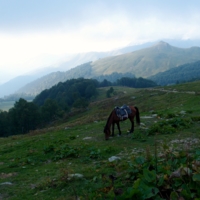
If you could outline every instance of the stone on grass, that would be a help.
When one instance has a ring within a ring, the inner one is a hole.
[[[74,173],[76,174],[69,174],[68,176],[68,180],[71,180],[73,178],[83,178],[83,175],[78,173]]]
[[[83,138],[83,140],[88,140],[93,138],[91,137],[87,137]]]
[[[110,163],[111,162],[112,162],[116,160],[120,160],[122,158],[115,156],[113,156],[108,159]]]
[[[184,110],[180,111],[180,114],[185,115],[186,113],[186,111],[182,111]]]
[[[14,185],[10,182],[4,182],[0,184],[1,185]]]

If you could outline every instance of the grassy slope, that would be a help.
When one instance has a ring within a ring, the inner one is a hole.
[[[174,47],[164,42],[161,42],[156,45],[151,47],[125,54],[117,56],[100,59],[92,63],[92,68],[93,72],[96,76],[104,74],[111,74],[112,72],[125,73],[129,72],[134,74],[137,77],[141,77],[145,78],[170,69],[174,67],[188,63],[199,60],[200,48],[189,48],[187,49]]]
[[[148,148],[150,152],[154,152],[155,148],[154,144],[155,140],[164,141],[168,146],[170,141],[174,139],[193,138],[199,138],[200,125],[197,120],[189,129],[181,129],[172,134],[159,134],[156,136],[145,136],[145,129],[136,126],[134,135],[128,135],[126,131],[130,128],[130,124],[128,120],[121,123],[122,136],[112,138],[108,141],[104,141],[103,128],[106,122],[107,118],[114,106],[120,106],[124,104],[131,105],[135,105],[139,108],[141,115],[141,122],[145,124],[147,128],[151,126],[162,117],[172,114],[178,115],[182,118],[190,118],[193,116],[199,116],[200,110],[200,95],[189,94],[185,93],[177,93],[146,89],[135,89],[122,87],[113,88],[117,94],[113,97],[109,99],[105,98],[106,88],[100,89],[100,97],[91,103],[88,110],[68,118],[62,123],[55,124],[51,127],[44,130],[39,130],[26,135],[14,136],[7,138],[0,138],[0,183],[4,183],[0,188],[0,199],[51,199],[76,199],[75,196],[79,196],[83,199],[102,199],[109,191],[110,181],[108,177],[111,174],[119,177],[117,184],[125,191],[127,187],[131,185],[131,179],[127,177],[130,167],[129,163],[136,155],[149,154],[144,152]],[[200,82],[196,82],[187,84],[164,88],[171,91],[175,88],[182,91],[197,91]],[[112,156],[120,156],[123,160],[113,163],[108,162],[108,158]],[[69,174],[79,173],[85,176],[83,179],[73,178],[69,180]],[[144,116],[151,115],[152,112],[158,114],[158,118],[143,118]],[[187,111],[186,117],[179,115],[180,111]],[[160,141],[158,145],[159,153],[162,146]],[[12,183],[12,185],[3,185],[7,182]],[[185,148],[181,143],[179,149]],[[91,137],[90,139],[84,140],[85,137]],[[103,178],[105,174],[105,181]]]

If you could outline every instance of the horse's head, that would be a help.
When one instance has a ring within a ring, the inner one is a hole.
[[[105,140],[108,140],[110,135],[110,129],[109,128],[105,126],[104,129],[105,136]]]

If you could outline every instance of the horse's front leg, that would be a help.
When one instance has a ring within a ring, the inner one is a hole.
[[[119,134],[120,136],[121,134],[120,126],[119,122],[116,122],[118,128]]]
[[[114,136],[114,131],[115,123],[112,123],[112,132],[111,136]]]

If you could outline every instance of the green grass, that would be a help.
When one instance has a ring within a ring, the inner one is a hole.
[[[107,88],[100,89],[100,97],[92,102],[87,110],[73,111],[77,114],[69,117],[64,121],[56,123],[50,127],[42,130],[33,131],[26,135],[22,135],[5,138],[0,138],[0,198],[12,200],[25,199],[53,200],[76,199],[119,199],[159,199],[158,196],[162,199],[169,199],[177,195],[182,196],[186,199],[191,199],[191,197],[200,198],[200,195],[196,188],[199,184],[199,167],[196,169],[191,168],[192,162],[200,160],[199,148],[200,116],[200,96],[192,94],[178,93],[171,93],[160,91],[153,91],[145,89],[136,89],[121,87],[114,88],[116,95],[110,98],[105,98]],[[142,123],[141,127],[136,125],[134,134],[128,134],[127,131],[130,127],[130,122],[127,120],[121,123],[122,137],[117,137],[117,128],[115,131],[115,137],[111,138],[107,141],[104,139],[103,128],[106,123],[107,118],[114,107],[124,105],[122,104],[135,105],[139,108]],[[188,176],[184,175],[180,178],[169,179],[172,173],[179,169],[184,169],[180,167],[186,167],[190,169],[192,176]],[[107,160],[112,156],[117,156],[122,159],[112,162]],[[83,178],[71,177],[70,174],[83,174]],[[170,186],[172,190],[163,190],[166,186]],[[154,118],[145,118],[145,116],[150,116],[156,114]],[[157,180],[155,174],[160,177],[160,182]],[[5,185],[6,181],[13,185]],[[186,144],[187,139],[191,142]],[[157,194],[158,188],[161,192]],[[180,192],[181,187],[185,188]],[[193,190],[188,190],[189,186]],[[145,192],[140,192],[143,188]],[[179,141],[173,143],[170,141]],[[185,111],[184,115],[181,111]],[[152,193],[152,189],[156,192]],[[197,141],[192,143],[193,140]]]

